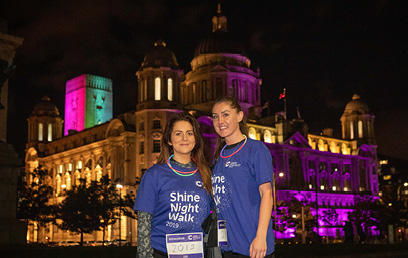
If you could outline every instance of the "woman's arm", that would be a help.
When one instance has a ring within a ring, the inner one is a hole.
[[[273,202],[271,182],[267,182],[259,186],[259,192],[261,197],[261,201],[259,213],[259,218],[257,232],[256,236],[252,242],[250,246],[250,258],[262,258],[266,255],[267,249],[267,245],[266,240],[269,223],[271,218]]]
[[[151,227],[152,215],[146,212],[138,211],[137,214],[137,253],[137,257],[144,258],[152,258],[153,256],[153,250],[151,246]]]

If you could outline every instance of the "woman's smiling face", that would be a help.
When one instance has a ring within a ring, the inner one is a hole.
[[[191,151],[194,149],[195,145],[195,138],[193,128],[191,124],[189,122],[185,121],[176,121],[178,122],[174,123],[173,129],[171,133],[170,143],[169,143],[173,148],[173,150],[176,157],[177,155],[178,154],[191,154]]]
[[[239,124],[243,118],[243,112],[241,111],[237,112],[237,110],[231,106],[228,102],[221,102],[214,105],[212,112],[212,117],[213,125],[215,130],[219,136],[227,139],[232,137],[241,136],[242,134],[239,128]]]

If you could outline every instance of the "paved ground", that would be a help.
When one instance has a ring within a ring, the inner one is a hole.
[[[297,257],[314,258],[318,257],[327,258],[349,258],[362,257],[366,258],[387,257],[399,258],[408,257],[408,243],[402,244],[387,245],[383,244],[371,245],[347,245],[343,244],[321,245],[307,245],[277,246],[276,249],[277,258],[290,258]],[[34,246],[20,246],[10,247],[0,246],[0,258],[20,258],[24,257],[37,258],[87,258],[128,258],[136,258],[136,247],[56,247]]]

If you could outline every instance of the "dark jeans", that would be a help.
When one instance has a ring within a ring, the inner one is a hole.
[[[224,258],[249,258],[249,256],[246,256],[241,254],[230,252],[225,252],[223,255]],[[275,258],[275,254],[273,252],[272,254],[265,256],[265,258]]]
[[[168,257],[167,253],[165,253],[161,251],[154,249],[153,250],[153,257],[156,258],[168,258]]]

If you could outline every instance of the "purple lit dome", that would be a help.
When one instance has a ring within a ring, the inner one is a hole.
[[[52,103],[50,98],[48,96],[44,96],[38,104],[36,104],[31,114],[33,116],[48,116],[55,117],[60,116],[60,114],[58,108]]]
[[[365,114],[369,113],[369,109],[367,105],[367,104],[360,100],[360,96],[358,94],[354,94],[351,101],[346,105],[344,113],[352,113]]]
[[[154,43],[154,47],[146,54],[142,63],[141,68],[152,67],[169,67],[175,69],[177,69],[179,65],[178,64],[177,60],[174,53],[166,47],[166,43],[161,40],[159,40]]]
[[[238,54],[246,56],[244,49],[239,43],[239,41],[234,39],[230,33],[223,31],[216,31],[209,34],[207,38],[201,40],[195,50],[195,57],[196,57],[202,54],[227,53],[230,54]]]

